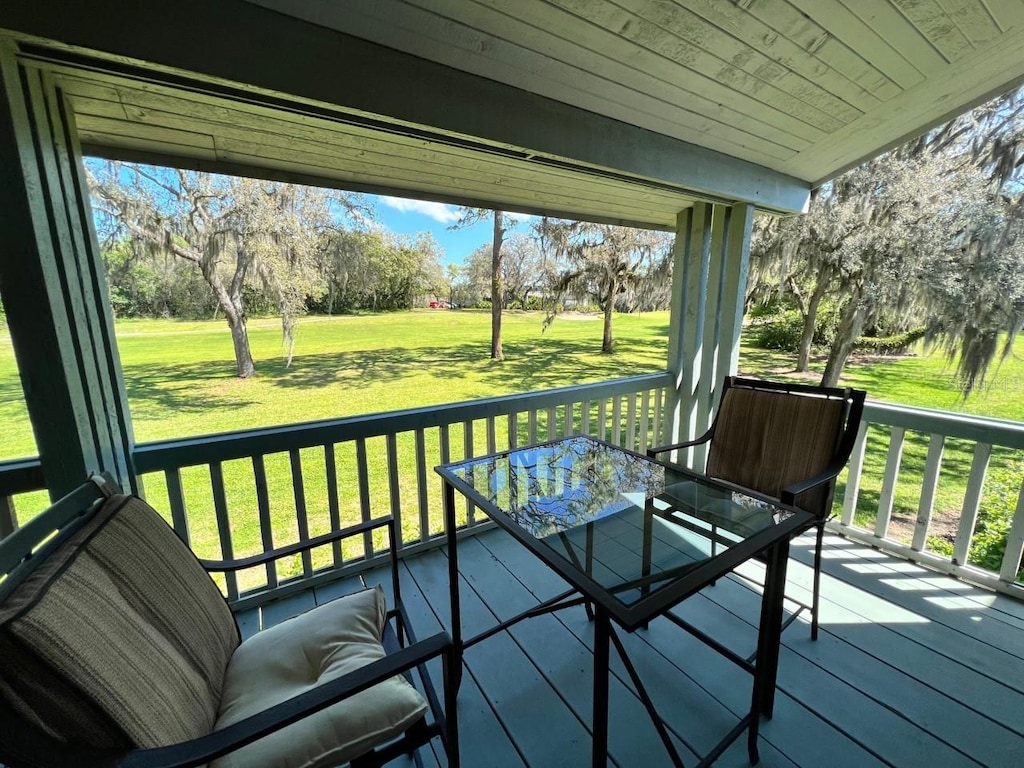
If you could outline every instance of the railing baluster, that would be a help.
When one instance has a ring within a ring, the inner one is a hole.
[[[253,468],[258,509],[262,547],[264,552],[274,549],[272,526],[269,503],[269,495],[264,458],[263,454],[257,454],[251,458]],[[268,588],[274,588],[279,584],[276,569],[276,563],[267,563],[265,567]]]
[[[439,440],[440,460],[441,464],[446,464],[450,462],[450,436],[448,424],[444,424],[439,427]],[[447,514],[444,516],[447,518]]]
[[[843,503],[842,524],[846,526],[852,526],[854,521],[858,499],[864,460],[868,422],[863,420],[859,427],[848,465],[847,481],[845,486]]]
[[[652,444],[649,432],[650,424],[649,416],[650,404],[650,390],[644,390],[641,396],[640,417],[640,426],[639,428],[640,442],[636,449],[643,454]]]
[[[220,541],[222,559],[227,560],[234,559],[231,529],[228,513],[222,466],[220,461],[211,463],[209,467],[216,519]],[[239,594],[236,572],[226,572],[225,576],[229,601],[238,600]]]
[[[391,514],[395,522],[396,539],[392,544],[397,550],[403,546],[404,539],[398,463],[397,436],[393,433],[386,435],[386,441],[389,487],[389,497]]]
[[[0,538],[4,538],[14,532],[18,527],[17,515],[14,500],[12,496],[4,496],[0,505]]]
[[[300,452],[296,448],[288,452],[291,472],[297,524],[298,540],[304,542],[309,540],[309,532],[308,517]],[[303,567],[303,575],[308,578],[312,575],[312,556],[310,550],[305,550],[301,555]]]
[[[622,446],[622,413],[621,404],[622,398],[615,395],[612,399],[612,426],[610,434],[611,435],[610,442],[618,446]]]
[[[472,419],[463,423],[464,439],[464,444],[463,457],[470,458],[474,456],[474,429]],[[475,522],[474,517],[474,506],[468,497],[465,500],[466,505],[467,525],[471,525]]]
[[[556,406],[550,406],[547,410],[547,440],[553,440],[558,437],[557,430],[557,421]]]
[[[508,446],[510,450],[514,450],[518,445],[518,413],[513,411],[508,414]]]
[[[673,442],[673,436],[669,435],[667,427],[663,422],[664,417],[663,410],[664,392],[663,388],[659,388],[655,390],[654,399],[654,405],[653,426],[655,433],[653,439],[654,445],[663,444],[667,444]]]
[[[537,442],[537,429],[538,413],[536,409],[531,409],[528,413],[528,444],[533,444]]]
[[[333,443],[327,443],[323,445],[325,466],[325,474],[327,485],[327,492],[329,515],[329,519],[333,530],[340,530],[342,526],[340,512],[339,492],[335,451]],[[332,553],[333,561],[336,566],[342,565],[344,558],[341,541],[332,542]]]
[[[944,436],[940,434],[931,434],[922,483],[922,487],[918,510],[918,515],[911,547],[919,552],[925,548],[934,505],[935,494],[937,487],[941,465],[944,446]]]
[[[357,478],[361,518],[364,523],[371,520],[371,511],[366,443],[366,439],[361,437],[356,440]],[[363,537],[364,543],[364,559],[372,559],[374,548],[371,532],[366,532]]]
[[[187,544],[191,546],[191,540],[185,501],[180,472],[178,468],[164,471],[173,527],[178,536]]]
[[[496,421],[494,416],[489,416],[486,421],[487,427],[487,454],[493,454],[497,452],[496,443]]]
[[[429,536],[429,511],[426,467],[425,434],[423,428],[418,428],[415,433],[416,468],[419,508],[420,541],[426,541]]]
[[[891,518],[895,494],[905,437],[905,429],[901,427],[892,427],[890,433],[890,439],[876,519],[875,534],[878,538],[885,538]]]
[[[1018,497],[1011,529],[1008,535],[1007,543],[1000,571],[1000,579],[1005,582],[1012,583],[1016,581],[1024,553],[1024,482],[1022,482]]]
[[[984,480],[988,465],[992,447],[989,443],[978,442],[975,446],[973,458],[957,535],[954,545],[953,562],[957,565],[965,565],[968,561],[970,546],[977,520]]]
[[[603,440],[606,440],[608,434],[606,412],[606,398],[601,398],[598,402],[598,411],[597,415],[598,423],[598,437]]]
[[[626,447],[632,451],[637,451],[637,396],[634,394],[626,394],[626,401]]]
[[[581,434],[587,435],[591,434],[591,400],[583,400],[581,407]]]

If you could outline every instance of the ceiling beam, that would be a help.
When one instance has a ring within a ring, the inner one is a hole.
[[[672,185],[712,200],[749,202],[763,209],[787,213],[803,211],[808,201],[809,183],[764,167],[407,54],[237,0],[180,0],[174,3],[125,3],[103,0],[69,4],[60,0],[7,0],[1,24],[15,33],[59,42],[81,51],[101,52],[117,58],[121,64],[156,66],[167,73],[188,72],[224,84],[243,85],[255,95],[287,96],[485,141],[499,146]]]

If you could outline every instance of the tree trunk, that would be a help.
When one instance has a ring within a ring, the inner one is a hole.
[[[857,339],[862,333],[867,313],[867,309],[861,301],[860,296],[856,296],[849,301],[844,309],[835,341],[831,347],[825,369],[820,384],[826,387],[835,387]]]
[[[228,323],[231,331],[238,377],[243,379],[248,378],[255,374],[255,368],[249,344],[244,313],[240,314],[231,313],[227,315]]]
[[[804,326],[799,348],[796,370],[800,372],[806,372],[809,367],[809,360],[816,324],[817,313],[828,286],[828,282],[821,282],[816,287],[803,314]]]
[[[256,371],[248,340],[242,290],[247,263],[245,257],[240,254],[236,263],[236,272],[233,278],[230,292],[224,285],[216,268],[216,261],[203,261],[200,266],[204,278],[213,290],[219,305],[223,311],[232,335],[237,372],[238,378],[250,378]]]
[[[614,342],[612,330],[612,314],[614,309],[615,299],[618,293],[619,286],[617,281],[613,279],[610,286],[608,296],[606,299],[604,309],[604,321],[602,347],[601,350],[603,354],[609,354],[613,352],[614,348]]]
[[[502,305],[504,292],[502,282],[502,257],[501,250],[504,231],[502,225],[503,212],[495,210],[493,216],[492,267],[491,294],[491,349],[490,358],[496,360],[503,360],[502,338],[501,333]]]

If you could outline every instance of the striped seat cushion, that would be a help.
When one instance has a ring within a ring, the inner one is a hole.
[[[777,499],[785,487],[799,481],[811,478],[825,469],[833,458],[842,430],[845,408],[844,400],[787,394],[779,392],[730,387],[723,398],[709,452],[706,471],[709,476],[729,481]],[[798,506],[819,516],[827,515],[833,486],[829,483],[800,495],[795,499]]]
[[[152,508],[136,497],[116,495],[108,499],[91,520],[40,564],[39,568],[9,595],[0,609],[0,652],[5,660],[0,671],[0,692],[20,714],[64,741],[111,748],[164,746],[209,733],[215,723],[226,667],[239,641],[237,628],[222,595],[191,552]]]

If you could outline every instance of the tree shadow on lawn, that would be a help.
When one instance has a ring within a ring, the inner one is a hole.
[[[426,373],[438,380],[460,380],[471,369],[476,377],[499,393],[527,392],[570,385],[582,381],[597,381],[663,370],[664,346],[657,340],[620,340],[621,353],[599,355],[599,341],[541,341],[506,343],[504,363],[489,360],[489,342],[438,346],[337,352],[296,356],[289,368],[282,357],[256,361],[258,380],[277,388],[307,390],[336,386],[357,388]],[[246,394],[245,383],[237,379],[233,362],[220,360],[170,366],[130,366],[124,369],[125,384],[132,410],[137,416],[158,415],[167,411],[198,414],[216,409],[237,410],[256,404],[258,400]]]
[[[235,388],[228,390],[238,380],[233,362],[226,364],[221,361],[207,361],[188,365],[162,366],[130,366],[123,369],[126,392],[134,415],[139,416],[161,415],[169,410],[181,413],[203,413],[219,409],[239,409],[255,404],[255,400],[245,397],[244,392]],[[196,384],[222,382],[226,390],[218,394],[207,391],[200,395],[196,389]],[[148,413],[151,408],[155,414]]]
[[[437,379],[456,380],[463,378],[469,369],[502,392],[517,392],[566,386],[582,380],[606,379],[660,370],[656,353],[662,349],[656,342],[624,340],[623,345],[629,348],[628,359],[625,354],[597,355],[599,345],[592,342],[560,341],[539,344],[515,342],[504,345],[505,360],[500,362],[489,360],[489,343],[468,343],[444,346],[353,351],[297,356],[289,369],[282,358],[257,363],[260,374],[272,379],[273,385],[285,388],[312,389],[342,383],[359,386],[365,383],[397,380],[404,377],[426,373]],[[637,362],[638,353],[645,358],[650,356],[652,361],[649,366]],[[626,360],[635,370],[623,369]]]

